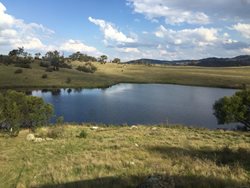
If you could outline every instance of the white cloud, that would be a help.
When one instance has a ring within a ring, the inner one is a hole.
[[[137,48],[117,48],[117,51],[125,53],[140,53],[140,50]]]
[[[165,18],[166,23],[175,24],[186,22],[192,24],[207,24],[210,22],[209,18],[205,13],[197,11],[192,11],[184,10],[181,8],[174,7],[170,7],[168,1],[164,0],[128,0],[129,3],[130,1],[130,5],[134,8],[134,12],[142,14],[144,14],[148,19],[155,20],[155,18],[159,18],[161,17]]]
[[[166,41],[170,43],[174,43],[176,45],[191,44],[200,46],[209,45],[213,45],[218,39],[218,30],[214,28],[206,28],[202,27],[193,29],[189,29],[177,30],[168,29],[161,25],[157,30],[155,33],[155,36],[165,39]]]
[[[106,41],[109,40],[121,43],[131,43],[136,42],[136,39],[127,36],[116,28],[112,23],[109,23],[104,20],[99,19],[95,19],[91,17],[88,17],[89,21],[100,27],[100,28],[103,33],[106,40]]]
[[[233,24],[233,29],[241,33],[244,37],[249,38],[250,38],[250,24],[247,24],[239,23],[234,25]]]
[[[94,47],[89,46],[81,42],[82,41],[74,40],[71,39],[61,44],[59,48],[61,51],[74,52],[80,51],[80,52],[89,54],[94,55],[100,55],[101,53]]]
[[[249,48],[245,48],[241,49],[241,52],[245,54],[250,55],[250,46]]]
[[[152,19],[165,18],[167,23],[174,24],[178,23],[201,24],[205,24],[213,22],[218,20],[227,20],[232,21],[241,20],[245,21],[250,20],[249,14],[250,6],[250,0],[209,0],[211,1],[203,0],[127,0],[128,4],[133,8],[134,12],[145,15],[147,18]]]

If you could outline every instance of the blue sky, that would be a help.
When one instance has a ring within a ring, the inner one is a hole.
[[[171,60],[178,59],[194,59],[214,56],[219,57],[230,57],[243,54],[250,54],[250,0],[174,0],[108,0],[104,1],[98,0],[35,0],[0,0],[0,53],[6,54],[12,49],[22,46],[29,52],[39,52],[44,53],[49,50],[58,50],[67,55],[74,52],[79,51],[95,56],[105,54],[111,58],[118,57],[125,61],[126,60],[142,58],[150,58]]]

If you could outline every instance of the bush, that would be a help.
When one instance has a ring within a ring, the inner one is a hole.
[[[77,69],[79,71],[80,71],[88,73],[94,73],[97,69],[97,67],[90,63],[84,63],[86,64],[82,66],[78,66]]]
[[[52,128],[50,128],[47,134],[47,137],[55,139],[56,138],[63,138],[65,135],[65,131],[63,126],[55,126]]]
[[[48,72],[53,72],[53,68],[51,67],[47,67],[45,71]]]
[[[46,68],[50,67],[50,63],[46,61],[41,61],[40,64],[41,67],[45,67]]]
[[[15,67],[26,68],[30,68],[31,69],[32,68],[30,64],[22,63],[17,63],[16,62]]]
[[[47,79],[48,77],[48,75],[47,74],[43,74],[42,77],[43,79]]]
[[[56,123],[56,124],[61,125],[62,125],[64,121],[64,117],[63,116],[59,116],[58,118],[57,116]]]
[[[80,138],[86,138],[87,136],[87,132],[84,130],[82,130],[77,137]]]
[[[14,73],[17,74],[23,73],[23,70],[21,69],[17,69],[17,71],[16,69]]]
[[[18,92],[14,91],[8,91],[6,92],[0,93],[0,128],[5,130],[12,135],[17,135],[20,128],[25,128],[34,129],[39,126],[48,124],[51,117],[53,113],[53,106],[44,102],[42,98],[32,96],[28,96],[23,93]]]

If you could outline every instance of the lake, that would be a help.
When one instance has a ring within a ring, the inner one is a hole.
[[[126,124],[130,125],[135,124],[157,124],[161,123],[172,124],[181,124],[196,127],[204,127],[212,129],[219,128],[227,128],[236,126],[234,125],[218,125],[215,117],[213,113],[212,107],[215,101],[224,96],[231,96],[238,90],[215,88],[201,87],[174,85],[168,84],[118,84],[106,89],[62,89],[52,92],[38,90],[32,91],[32,95],[42,97],[45,101],[54,105],[56,116],[64,116],[64,122],[75,122],[79,123],[86,122],[91,122],[109,124]]]

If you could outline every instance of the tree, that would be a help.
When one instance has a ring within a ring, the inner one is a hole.
[[[14,91],[8,91],[0,95],[0,128],[3,128],[8,131],[11,135],[16,136],[18,133],[20,128],[25,128],[34,129],[40,125],[47,125],[53,113],[53,106],[44,102],[42,98],[32,96],[28,96],[23,93],[18,92]]]
[[[50,51],[46,53],[44,59],[50,62],[50,63],[53,67],[54,70],[59,70],[59,66],[61,62],[64,62],[64,57],[59,55],[61,54],[56,50],[54,51]]]
[[[233,96],[229,97],[224,97],[215,102],[214,106],[213,107],[214,111],[214,115],[215,115],[217,119],[219,124],[232,123],[238,123],[236,122],[243,124],[246,128],[250,128],[250,90],[241,90],[243,91],[236,92]]]
[[[106,55],[101,55],[98,59],[98,61],[102,63],[106,63],[106,62],[108,58]]]
[[[116,58],[111,62],[114,63],[118,63],[118,64],[122,61],[118,58]]]
[[[35,59],[40,59],[41,53],[39,52],[37,53],[35,53]]]

